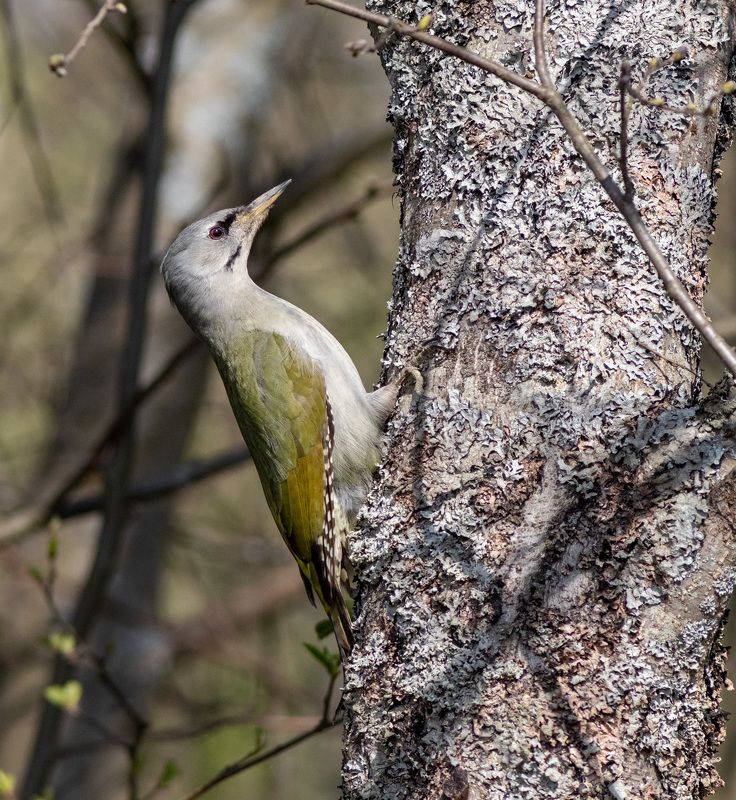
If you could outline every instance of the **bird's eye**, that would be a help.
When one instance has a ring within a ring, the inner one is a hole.
[[[226,232],[223,226],[219,225],[215,225],[209,229],[208,234],[210,239],[216,240],[220,239],[224,236]]]

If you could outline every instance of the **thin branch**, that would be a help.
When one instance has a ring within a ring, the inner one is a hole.
[[[467,49],[453,44],[444,39],[424,32],[393,17],[374,13],[357,8],[338,0],[306,0],[307,4],[321,6],[387,29],[410,38],[461,59],[494,75],[507,83],[514,85],[543,100],[547,98],[547,90],[535,82],[526,78],[496,62]]]
[[[723,96],[733,93],[736,89],[736,82],[729,81],[721,85],[701,107],[693,102],[678,106],[673,106],[660,97],[649,97],[644,90],[650,79],[656,72],[681,62],[690,56],[687,47],[681,47],[674,50],[667,58],[654,58],[650,60],[639,84],[634,84],[632,80],[629,66],[626,84],[627,93],[643,105],[666,112],[688,117],[705,117],[714,115]]]
[[[182,800],[196,800],[224,781],[282,753],[296,746],[318,734],[336,725],[337,722],[325,723],[321,721],[316,725],[302,734],[298,735],[275,747],[257,755],[258,748],[253,752],[242,759],[222,769],[217,775],[190,794],[185,796]]]
[[[624,194],[626,201],[632,202],[635,196],[635,189],[630,174],[628,164],[628,123],[630,112],[630,105],[628,99],[628,93],[631,83],[631,64],[627,61],[622,62],[618,86],[619,90],[620,118],[620,168],[624,185]]]
[[[643,105],[665,112],[688,117],[703,117],[712,116],[717,112],[719,103],[724,95],[732,93],[731,81],[718,88],[720,89],[713,93],[703,106],[692,103],[680,106],[673,106],[659,97],[650,97],[644,94],[640,87],[630,84],[627,90],[630,95]]]
[[[168,475],[134,484],[130,487],[127,497],[128,503],[155,501],[171,495],[189,486],[249,461],[250,454],[247,448],[241,447],[230,450],[208,459],[194,459],[179,466]],[[103,494],[99,493],[77,499],[62,500],[54,514],[63,519],[72,518],[101,510],[104,498]]]
[[[228,779],[245,771],[290,749],[320,733],[333,727],[342,722],[341,718],[329,719],[329,712],[333,691],[337,676],[331,675],[323,703],[323,713],[319,722],[307,731],[292,738],[281,744],[261,753],[258,746],[252,752],[235,762],[225,767],[212,778],[193,792],[187,795],[181,800],[197,800],[216,786]]]
[[[678,279],[645,224],[632,200],[627,198],[603,164],[580,125],[570,111],[564,99],[556,89],[546,87],[517,75],[496,62],[485,58],[474,52],[452,44],[441,38],[424,33],[392,18],[355,8],[338,0],[306,0],[307,4],[319,5],[391,30],[454,56],[534,95],[551,109],[567,133],[575,149],[621,214],[654,267],[663,284],[665,291],[714,351],[731,374],[736,377],[736,353],[716,331],[711,321],[690,296],[682,282]],[[537,0],[534,26],[541,29],[544,10],[544,0]],[[535,54],[535,63],[540,64],[546,56],[539,49]]]
[[[61,78],[65,77],[67,73],[67,68],[85,46],[96,29],[101,26],[108,15],[112,12],[127,13],[127,8],[125,4],[116,0],[106,0],[91,21],[86,25],[80,34],[76,43],[68,53],[58,53],[49,57],[49,67],[54,74]]]
[[[536,0],[534,20],[533,37],[535,56],[535,62],[536,70],[539,76],[540,82],[545,88],[555,91],[555,85],[551,77],[546,51],[544,36],[544,18],[545,14],[544,5],[544,0]]]
[[[7,74],[10,85],[11,107],[0,128],[0,132],[4,131],[16,111],[20,117],[20,124],[23,131],[23,141],[30,161],[34,178],[46,217],[51,224],[59,223],[63,218],[59,191],[50,166],[49,160],[42,143],[38,121],[26,86],[22,55],[12,7],[11,0],[0,0],[0,9],[4,21],[6,61]]]
[[[263,271],[267,271],[273,264],[322,234],[342,223],[355,220],[372,201],[390,194],[392,190],[392,185],[377,185],[373,184],[368,186],[360,196],[334,211],[327,214],[285,243],[277,248],[264,260]]]
[[[152,83],[151,78],[140,61],[137,53],[141,32],[140,19],[134,8],[129,6],[125,18],[125,34],[121,34],[115,26],[103,26],[102,31],[127,63],[137,82],[145,95],[150,97]],[[96,13],[97,9],[96,0],[83,0],[92,14]]]

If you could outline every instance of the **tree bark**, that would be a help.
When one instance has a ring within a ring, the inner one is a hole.
[[[538,101],[453,58],[392,34],[376,38],[392,89],[389,112],[396,131],[395,166],[402,195],[402,231],[387,338],[385,367],[419,362],[425,374],[424,396],[398,410],[390,426],[389,451],[350,549],[360,588],[357,645],[347,670],[344,787],[346,800],[417,798],[693,798],[708,795],[719,783],[713,758],[724,731],[719,697],[725,678],[721,633],[735,573],[732,395],[726,382],[701,399],[698,337],[668,297],[625,224],[572,149],[561,127]],[[619,63],[628,57],[641,73],[649,60],[686,44],[691,59],[653,75],[646,92],[678,105],[707,98],[727,77],[734,44],[733,7],[723,0],[697,5],[684,0],[580,1],[551,4],[546,20],[553,77],[608,166],[617,175]],[[635,107],[630,120],[630,165],[645,220],[695,300],[703,300],[715,201],[716,163],[728,139],[730,101],[719,116],[688,118]],[[432,31],[532,76],[531,0],[421,2],[370,0],[369,8],[413,23],[433,11]]]

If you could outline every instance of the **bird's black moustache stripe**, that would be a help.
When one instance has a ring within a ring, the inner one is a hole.
[[[238,245],[236,249],[229,257],[225,265],[225,270],[232,270],[234,264],[241,252],[241,245]]]
[[[237,215],[235,211],[233,211],[226,215],[219,223],[225,230],[228,233],[230,227],[234,221]]]

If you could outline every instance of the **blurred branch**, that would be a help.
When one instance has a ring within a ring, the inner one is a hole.
[[[61,79],[67,75],[67,68],[85,46],[96,29],[102,25],[106,17],[113,11],[123,14],[127,13],[127,7],[124,3],[117,0],[104,0],[103,5],[98,9],[96,14],[90,22],[85,26],[80,34],[76,43],[68,53],[58,53],[49,57],[49,68]]]
[[[374,13],[338,0],[304,0],[307,4],[320,6],[373,24],[399,35],[405,36],[462,60],[536,97],[551,110],[567,134],[572,145],[627,224],[658,275],[665,291],[707,343],[732,375],[736,376],[736,353],[715,329],[711,321],[689,294],[685,286],[677,277],[642,218],[635,204],[620,188],[602,161],[585,132],[554,85],[548,68],[544,37],[545,0],[536,0],[535,7],[533,35],[535,62],[539,82],[522,76],[493,60],[434,35],[426,33],[423,27],[411,25],[389,16]]]
[[[388,150],[392,141],[392,131],[387,125],[359,137],[351,136],[339,141],[331,142],[320,149],[313,151],[303,163],[277,177],[275,183],[288,177],[293,179],[288,191],[281,197],[269,216],[266,225],[272,227],[276,225],[292,210],[312,198],[315,191],[325,191],[357,163],[375,154]],[[254,196],[269,187],[255,187]]]
[[[53,225],[64,219],[61,209],[60,194],[51,169],[50,164],[42,143],[39,126],[26,84],[21,50],[11,0],[0,0],[0,10],[4,22],[6,66],[10,89],[11,101],[10,109],[6,118],[0,125],[0,134],[4,131],[16,110],[20,117],[20,123],[23,133],[22,140],[30,161],[33,174],[47,220]]]
[[[159,390],[178,367],[182,365],[196,350],[199,344],[198,340],[192,338],[166,361],[152,380],[145,386],[138,390],[118,416],[109,423],[103,431],[95,444],[79,463],[72,469],[70,474],[54,492],[50,500],[41,506],[21,510],[13,514],[0,525],[0,550],[7,546],[17,543],[30,534],[42,529],[56,516],[72,516],[62,512],[63,502],[68,494],[96,465],[105,448],[114,443],[126,429],[140,406]],[[96,511],[103,507],[103,495],[96,499]]]
[[[345,205],[329,213],[283,244],[273,250],[263,263],[262,272],[267,272],[276,262],[327,231],[345,222],[355,220],[371,202],[384,196],[389,196],[393,189],[392,185],[378,185],[372,184],[358,197]]]
[[[171,473],[162,477],[136,483],[131,486],[127,495],[127,501],[131,503],[158,500],[168,496],[182,489],[234,467],[250,461],[250,454],[244,446],[230,450],[208,459],[194,459],[181,465]],[[63,519],[79,516],[100,510],[105,496],[100,493],[76,499],[68,499],[62,498],[54,514]]]
[[[132,727],[132,737],[128,740],[107,726],[93,714],[83,708],[78,708],[75,713],[102,735],[104,741],[114,744],[125,749],[132,765],[137,760],[141,743],[149,725],[148,721],[142,717],[110,672],[106,657],[96,653],[75,628],[63,615],[56,601],[55,594],[57,571],[58,540],[53,533],[47,547],[47,568],[45,576],[37,572],[31,572],[40,585],[51,618],[50,622],[51,634],[48,638],[49,644],[68,665],[75,668],[80,665],[85,665],[91,668],[100,683],[107,691],[127,717]],[[53,763],[53,755],[49,758]],[[58,703],[52,707],[58,708]]]
[[[178,727],[173,726],[149,733],[146,737],[146,742],[176,742],[192,740],[223,728],[249,725],[288,730],[303,729],[305,724],[315,725],[321,717],[313,716],[245,713],[224,715],[201,723]],[[58,747],[54,754],[55,761],[86,754],[100,752],[120,743],[101,738]]]
[[[253,751],[237,761],[225,767],[212,778],[196,790],[186,796],[181,800],[197,800],[216,786],[225,781],[296,746],[322,732],[334,727],[342,721],[341,717],[329,719],[329,709],[336,678],[333,674],[330,678],[323,705],[323,714],[320,720],[310,729],[265,752],[259,753],[260,747],[256,747]]]
[[[153,236],[157,215],[158,187],[162,170],[166,130],[166,113],[175,44],[180,26],[195,0],[184,0],[176,3],[166,2],[159,44],[159,55],[154,81],[145,145],[145,159],[129,294],[129,315],[124,349],[120,360],[117,419],[126,417],[137,393],[138,376],[147,327],[147,300],[151,274],[150,266]],[[103,523],[90,571],[77,603],[71,624],[80,637],[86,637],[93,624],[102,599],[106,594],[122,546],[127,512],[128,481],[132,466],[135,447],[134,415],[130,414],[121,431],[119,442],[107,473]],[[56,747],[61,721],[60,709],[46,704],[43,709],[21,795],[22,800],[29,800],[32,796],[43,792],[52,765],[49,756]],[[63,684],[73,672],[66,660],[57,657],[54,666],[52,684]]]
[[[166,625],[175,659],[181,655],[206,652],[210,653],[234,640],[239,630],[247,629],[266,616],[275,614],[303,593],[303,587],[297,576],[297,571],[290,564],[269,569],[256,581],[238,588],[222,599],[209,604],[201,612],[178,624]]]

